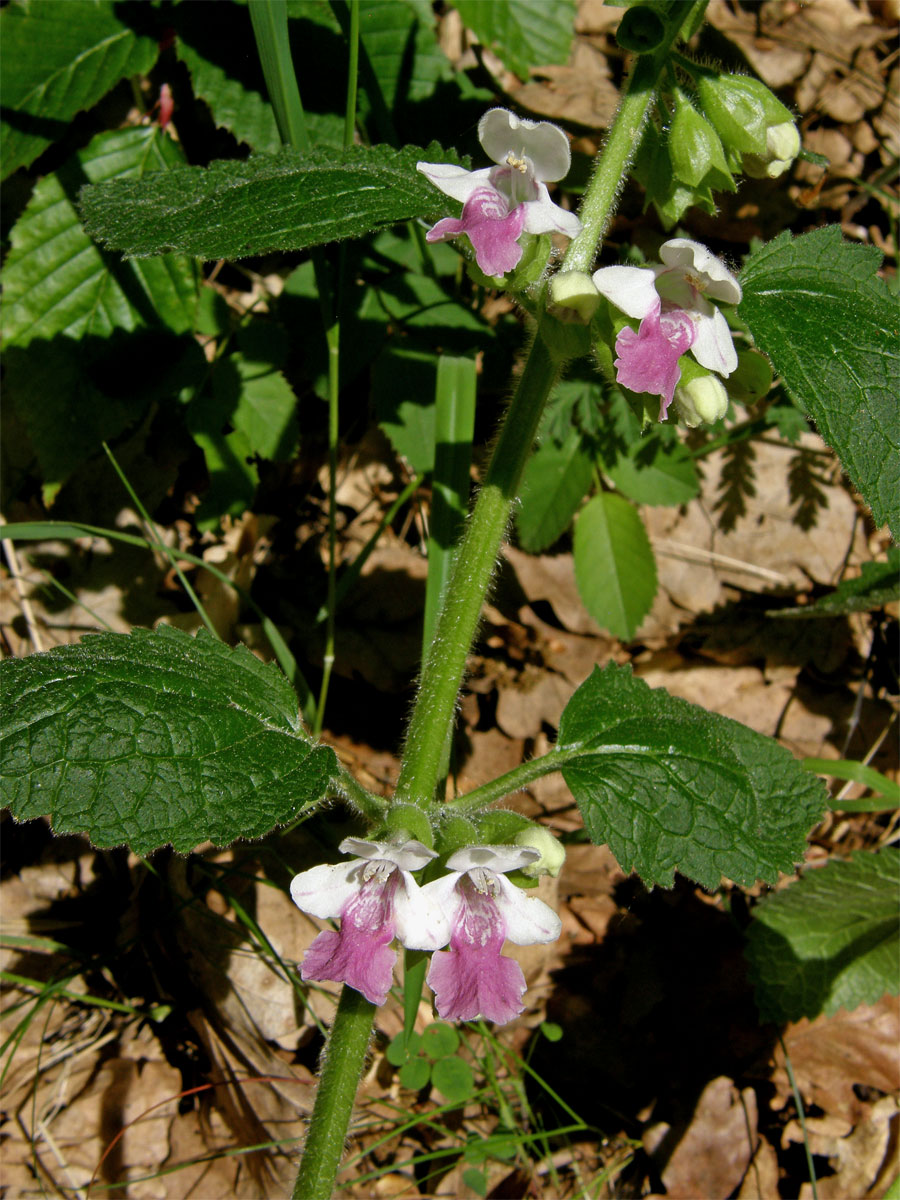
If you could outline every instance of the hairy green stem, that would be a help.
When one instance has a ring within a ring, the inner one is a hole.
[[[495,447],[483,485],[455,556],[431,646],[423,664],[419,693],[410,721],[395,799],[430,807],[438,787],[465,666],[521,479],[547,398],[563,367],[538,334],[531,349]],[[361,995],[344,987],[331,1032],[306,1147],[292,1200],[329,1200],[340,1161],[375,1010]],[[641,131],[672,44],[684,21],[672,19],[668,37],[657,52],[637,60],[621,108],[581,208],[584,231],[571,245],[562,265],[565,270],[589,270],[608,226],[622,180],[637,149]],[[691,12],[701,12],[708,0],[692,0]],[[481,803],[485,792],[468,796],[469,803]],[[562,765],[566,748],[559,752],[554,765]]]
[[[472,643],[526,459],[531,451],[542,410],[560,369],[541,339],[534,342],[500,433],[485,480],[454,559],[431,647],[423,664],[419,695],[411,718],[395,798],[427,806],[431,803],[440,777],[445,748],[451,734],[455,707],[468,653]]]
[[[342,1156],[356,1092],[361,1077],[376,1008],[358,992],[345,986],[342,991],[330,1033],[303,1155],[291,1200],[330,1200]]]
[[[557,747],[546,754],[521,764],[493,780],[447,802],[455,812],[462,813],[478,812],[490,804],[518,791],[545,775],[561,769],[565,764],[584,752],[584,746]]]
[[[708,0],[692,0],[690,5],[674,5],[675,13],[668,18],[667,36],[653,54],[638,56],[635,60],[620,105],[579,212],[583,227],[582,231],[570,244],[561,264],[561,271],[590,271],[613,216],[617,199],[632,161],[640,145],[642,132],[656,94],[661,74],[667,69],[673,44],[682,28],[706,8]]]

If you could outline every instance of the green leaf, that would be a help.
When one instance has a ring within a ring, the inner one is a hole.
[[[405,1088],[415,1091],[419,1091],[428,1084],[431,1074],[431,1065],[425,1058],[411,1058],[400,1067],[399,1074],[400,1083]]]
[[[854,486],[861,492],[878,524],[889,523],[895,538],[900,538],[900,420],[898,413],[898,303],[875,273],[883,256],[874,248],[842,242],[838,226],[830,226],[793,239],[786,232],[749,257],[740,276],[744,296],[739,310],[758,346],[768,354],[789,395],[815,420],[820,434],[837,453]]]
[[[699,494],[699,482],[692,457],[686,447],[675,438],[652,435],[630,443],[627,452],[618,454],[606,469],[606,473],[619,491],[636,503],[657,506],[678,506],[686,503]]]
[[[79,342],[64,336],[30,341],[26,347],[12,345],[5,351],[5,400],[13,403],[27,431],[48,495],[92,455],[99,453],[102,441],[114,438],[140,419],[151,403],[175,394],[201,376],[206,364],[198,344],[189,337],[178,338],[161,330],[146,330],[113,335],[104,339],[86,338]]]
[[[256,55],[248,55],[246,46],[253,43],[254,35],[247,7],[236,4],[217,6],[215,21],[211,21],[203,5],[181,4],[171,11],[176,33],[175,51],[190,73],[194,94],[207,104],[217,126],[228,130],[238,139],[260,152],[276,153],[282,145],[274,113],[267,97],[261,69]],[[335,114],[306,111],[305,122],[312,144],[343,145],[343,118]],[[310,25],[293,21],[298,43],[301,35],[309,33]],[[294,45],[298,52],[309,47]]]
[[[445,1058],[456,1053],[460,1043],[460,1038],[456,1029],[451,1025],[441,1022],[434,1022],[423,1031],[422,1038],[422,1049],[429,1058],[436,1060]]]
[[[900,546],[895,545],[889,548],[886,562],[867,562],[862,564],[860,575],[856,578],[843,581],[829,594],[818,599],[813,604],[798,608],[774,610],[766,614],[779,617],[800,618],[833,617],[853,612],[874,611],[900,599]]]
[[[431,22],[420,20],[416,10],[407,0],[378,0],[377,4],[363,5],[360,21],[361,44],[376,77],[384,100],[391,111],[398,111],[398,105],[425,100],[433,94],[438,82],[453,78],[450,63],[438,44]]]
[[[629,640],[650,609],[657,589],[656,565],[651,546],[639,514],[627,500],[613,493],[605,493],[592,498],[581,511],[575,526],[574,558],[576,581],[581,599],[589,613],[600,626],[623,640]]]
[[[559,746],[577,748],[576,758],[561,771],[578,804],[588,833],[594,843],[607,843],[624,871],[636,871],[647,885],[671,886],[675,870],[711,890],[718,887],[723,876],[747,887],[759,878],[774,883],[780,871],[790,872],[803,855],[806,834],[821,815],[827,799],[822,785],[776,742],[740,724],[648,686],[632,676],[631,669],[613,665],[596,669],[570,700],[559,723]]]
[[[832,860],[821,868],[805,870],[802,877],[784,890],[765,897],[756,907],[747,934],[746,955],[762,1020],[780,1022],[835,1013],[840,1007],[850,1011],[862,1004],[875,1004],[885,992],[896,995],[900,989],[900,853],[892,847],[877,852],[859,851],[846,861]]]
[[[408,1058],[417,1054],[421,1045],[422,1037],[417,1033],[411,1031],[408,1041],[405,1032],[401,1031],[390,1042],[385,1053],[386,1060],[394,1066],[401,1068]]]
[[[42,179],[10,235],[11,248],[4,272],[3,334],[7,345],[27,345],[33,338],[107,336],[115,329],[129,330],[163,324],[175,332],[192,330],[199,286],[194,263],[172,255],[147,263],[122,263],[100,250],[83,231],[73,200],[84,181],[126,180],[137,183],[166,177],[172,164],[181,161],[181,151],[170,137],[155,127],[141,127],[100,134],[55,173]]]
[[[259,838],[324,796],[338,765],[333,751],[310,740],[301,727],[295,694],[280,672],[242,647],[233,650],[201,632],[196,639],[172,627],[92,636],[80,643],[0,664],[7,708],[2,748],[4,801],[19,821],[49,815],[56,833],[87,832],[95,846],[108,847],[124,843],[142,855],[169,843],[184,853],[206,839],[223,846],[238,838]]]
[[[530,67],[566,63],[573,38],[576,9],[576,0],[555,0],[551,5],[544,0],[474,0],[456,0],[455,5],[465,25],[474,32],[485,46],[494,51],[507,67],[523,79],[527,79]]]
[[[435,436],[435,418],[434,401],[437,361],[436,355],[413,351],[397,350],[387,346],[376,361],[373,372],[372,393],[379,425],[387,435],[398,454],[406,458],[416,473],[430,473],[434,468]]]
[[[3,120],[0,126],[0,156],[3,179],[19,168],[30,165],[46,148],[65,134],[76,113],[93,105],[122,78],[148,73],[160,52],[154,38],[139,35],[133,26],[148,15],[139,5],[115,3],[110,0],[26,0],[17,0],[0,12],[0,36],[3,48]]]
[[[95,185],[82,190],[80,201],[86,229],[96,239],[137,259],[177,250],[203,259],[240,258],[278,250],[295,250],[364,234],[402,220],[441,214],[445,206],[444,197],[414,168],[417,160],[456,162],[457,156],[434,144],[424,150],[410,145],[399,151],[386,146],[321,147],[304,156],[286,149],[274,155],[255,155],[244,161],[215,161],[208,168],[184,167],[144,180],[124,180]]]
[[[578,429],[571,429],[562,444],[551,438],[544,441],[529,459],[524,471],[516,520],[520,544],[529,553],[538,553],[554,543],[568,527],[585,494],[590,488],[593,476],[593,459],[585,449],[583,439]]]
[[[459,1057],[446,1057],[434,1063],[431,1073],[433,1086],[443,1094],[447,1102],[454,1105],[463,1103],[471,1097],[475,1089],[473,1074],[470,1065]]]
[[[297,445],[296,396],[280,370],[287,356],[287,340],[284,330],[278,325],[264,320],[253,320],[239,330],[237,336],[238,351],[217,361],[213,374],[213,388],[224,420],[244,435],[252,453],[276,461],[287,461],[292,457]]]

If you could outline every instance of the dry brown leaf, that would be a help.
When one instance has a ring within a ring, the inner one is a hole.
[[[759,12],[746,8],[732,8],[723,0],[711,0],[706,15],[711,25],[725,35],[738,46],[760,78],[772,89],[783,88],[801,76],[809,59],[809,51],[802,43],[798,44],[773,22],[761,18],[762,32],[758,30]]]
[[[725,1197],[735,1191],[745,1177],[756,1147],[757,1104],[753,1088],[738,1090],[731,1079],[721,1076],[711,1081],[702,1092],[690,1122],[683,1132],[662,1123],[652,1126],[643,1135],[644,1146],[651,1158],[658,1160],[668,1200],[695,1200],[699,1197]]]
[[[780,1200],[781,1196],[778,1185],[780,1172],[776,1150],[766,1138],[761,1138],[745,1175],[736,1200]]]
[[[528,111],[542,116],[579,124],[591,129],[608,127],[618,107],[619,93],[612,80],[607,57],[586,41],[576,39],[568,64],[556,66],[544,66],[532,72],[543,81],[534,79],[515,89],[513,95],[516,105]]]
[[[555,729],[558,725],[561,714],[572,694],[572,685],[557,675],[536,667],[526,666],[512,687],[500,688],[496,718],[498,726],[509,736],[515,738],[527,738],[535,736],[545,723]]]
[[[861,1006],[849,1013],[843,1010],[831,1017],[820,1016],[813,1023],[805,1019],[789,1026],[782,1037],[805,1105],[814,1105],[826,1113],[835,1114],[855,1125],[868,1114],[871,1105],[859,1097],[855,1088],[873,1088],[883,1093],[895,1093],[900,1089],[900,1001],[897,997],[886,996],[874,1006]],[[775,1054],[776,1067],[772,1077],[777,1091],[772,1107],[783,1107],[792,1094],[780,1047]]]
[[[900,1104],[896,1096],[884,1096],[873,1105],[870,1113],[849,1134],[820,1140],[814,1152],[828,1157],[835,1173],[817,1180],[817,1193],[821,1200],[844,1200],[848,1197],[878,1197],[896,1176],[900,1167],[900,1145],[897,1135],[900,1124]],[[807,1183],[801,1187],[800,1200],[812,1200],[812,1187]]]

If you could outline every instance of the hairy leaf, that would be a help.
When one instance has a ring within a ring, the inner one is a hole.
[[[859,851],[846,861],[833,860],[820,868],[810,869],[786,889],[766,897],[756,907],[747,934],[746,955],[761,1017],[767,1021],[793,1021],[876,1003],[886,991],[896,995],[900,987],[900,852],[889,846],[878,852]]]
[[[718,887],[723,876],[747,887],[758,879],[773,882],[802,858],[806,835],[823,811],[827,796],[820,781],[810,776],[789,753],[772,740],[732,720],[716,715],[632,677],[631,669],[610,664],[601,671],[598,667],[573,695],[560,720],[559,747],[579,747],[577,757],[563,768],[563,775],[578,804],[588,834],[595,843],[607,843],[623,869],[636,872],[649,885],[671,886],[675,870],[710,889]]]
[[[208,168],[184,167],[141,181],[124,180],[86,187],[81,194],[81,208],[87,232],[112,248],[138,258],[177,251],[205,259],[240,258],[278,250],[293,250],[364,234],[402,220],[441,213],[445,207],[442,195],[414,168],[417,160],[455,162],[456,156],[434,144],[423,150],[413,146],[397,151],[385,146],[320,147],[305,156],[286,149],[275,155],[255,155],[244,161],[215,161]]]
[[[599,625],[623,640],[630,639],[651,607],[657,588],[657,573],[652,549],[639,514],[627,500],[613,493],[605,493],[592,498],[580,512],[575,528],[574,553],[576,583],[585,608]]]
[[[92,106],[123,78],[148,73],[159,55],[156,39],[137,33],[148,14],[146,5],[105,0],[19,0],[0,11],[0,36],[3,48],[3,119],[0,125],[0,157],[3,179],[20,167],[30,165],[45,149],[65,134],[74,115]]]
[[[839,227],[830,226],[793,239],[786,232],[751,256],[740,275],[744,294],[739,310],[758,346],[768,354],[788,393],[814,419],[822,436],[839,456],[848,476],[864,497],[878,524],[889,523],[895,537],[900,537],[900,411],[897,406],[900,333],[900,305],[875,274],[882,256],[875,248],[842,242]]]
[[[455,5],[465,25],[474,32],[485,46],[494,51],[507,67],[524,79],[528,78],[530,67],[566,63],[571,46],[576,12],[576,0],[557,0],[551,5],[544,0],[468,0],[456,0]]]
[[[262,663],[243,647],[233,650],[204,633],[195,638],[165,626],[157,631],[92,635],[83,642],[0,664],[8,709],[1,746],[3,799],[19,821],[49,814],[57,833],[86,831],[95,845],[105,847],[125,843],[141,855],[169,843],[184,853],[206,839],[223,846],[238,837],[259,838],[324,796],[337,765],[333,751],[310,740],[301,727],[294,690],[274,666]]]

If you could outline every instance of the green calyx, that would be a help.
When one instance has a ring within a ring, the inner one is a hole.
[[[442,817],[440,824],[437,830],[436,848],[442,858],[448,857],[458,850],[470,845],[475,845],[480,843],[479,831],[474,822],[468,818],[458,814],[450,813]]]
[[[768,153],[767,142],[768,128],[794,121],[792,114],[761,81],[750,77],[731,75],[718,75],[711,72],[698,70],[696,77],[697,92],[704,111],[718,134],[726,150],[732,150],[741,155],[747,154],[765,157]]]
[[[426,813],[416,805],[402,802],[392,804],[385,817],[384,828],[389,840],[407,841],[416,840],[431,849],[435,843],[431,823]]]
[[[736,186],[727,165],[721,140],[709,122],[697,112],[687,99],[679,97],[674,118],[669,131],[668,148],[673,171],[678,179],[692,188],[707,187],[735,191]]]

